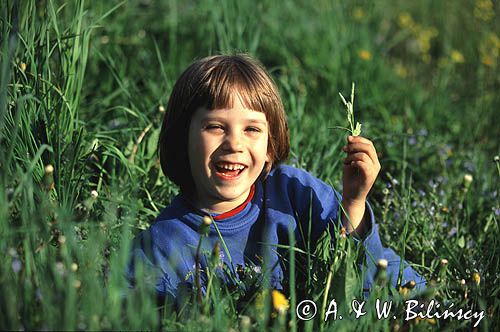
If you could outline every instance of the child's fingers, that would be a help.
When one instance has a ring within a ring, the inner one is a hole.
[[[344,160],[344,164],[351,164],[352,162],[361,161],[367,163],[373,164],[372,160],[371,159],[366,153],[362,152],[358,152],[356,153],[350,153]]]
[[[348,143],[354,143],[359,142],[366,143],[370,143],[372,142],[368,139],[364,137],[360,136],[353,136],[349,135],[347,138]]]
[[[366,153],[374,163],[378,163],[378,157],[375,148],[371,142],[368,143],[364,142],[355,142],[357,143],[352,142],[343,147],[343,151],[344,151],[350,154],[355,153]]]

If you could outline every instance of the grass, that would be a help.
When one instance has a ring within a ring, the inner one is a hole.
[[[346,122],[338,92],[346,95],[350,82],[356,81],[357,120],[363,123],[363,134],[375,142],[383,168],[370,196],[384,243],[413,264],[431,285],[423,296],[477,311],[484,310],[486,315],[478,329],[486,331],[499,323],[499,167],[499,129],[494,116],[499,106],[499,66],[498,4],[485,0],[444,2],[288,1],[279,5],[268,1],[176,1],[76,2],[27,0],[2,2],[0,9],[0,248],[5,257],[0,268],[0,328],[5,329],[104,329],[249,330],[297,328],[308,330],[394,329],[403,324],[401,313],[398,320],[377,320],[372,312],[359,319],[298,321],[293,308],[303,298],[314,299],[320,312],[328,311],[329,299],[362,299],[355,259],[362,248],[349,238],[335,241],[335,251],[329,251],[330,239],[340,233],[338,229],[324,235],[314,252],[291,247],[281,248],[291,273],[285,293],[292,306],[285,315],[274,312],[269,292],[247,288],[227,290],[213,278],[210,296],[202,307],[192,306],[178,315],[166,309],[158,315],[154,294],[148,282],[140,283],[134,291],[128,291],[123,276],[132,237],[147,226],[179,191],[161,173],[156,152],[156,144],[165,106],[176,78],[191,61],[217,52],[246,51],[263,62],[278,84],[286,107],[291,135],[291,165],[302,167],[341,190],[341,147],[345,138],[341,132],[327,129]],[[466,321],[441,320],[410,324],[409,329],[468,329],[472,324]],[[371,299],[392,297],[399,313],[407,294],[384,286],[382,278]],[[53,165],[53,172],[45,171],[48,164]]]

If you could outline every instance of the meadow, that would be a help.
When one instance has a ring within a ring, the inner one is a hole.
[[[489,331],[500,323],[500,198],[500,127],[495,115],[500,107],[500,9],[498,1],[484,0],[431,1],[347,1],[327,0],[309,1],[153,0],[107,1],[6,0],[0,3],[0,251],[0,330],[90,330],[131,329],[263,331],[396,330],[471,330],[474,320],[422,319],[404,321],[403,302],[417,297],[485,314],[476,330]],[[351,239],[327,233],[314,253],[289,247],[285,259],[290,269],[283,298],[254,283],[228,290],[214,279],[212,293],[180,312],[160,308],[147,281],[129,291],[124,275],[132,237],[150,224],[179,190],[162,175],[156,150],[159,132],[169,94],[179,74],[194,60],[215,53],[247,52],[265,64],[279,88],[286,108],[291,136],[291,156],[287,164],[306,169],[341,192],[342,147],[346,133],[332,127],[348,125],[339,92],[349,97],[352,82],[356,83],[355,119],[362,124],[362,134],[374,141],[383,168],[370,196],[384,245],[392,248],[426,278],[429,287],[420,295],[409,287],[387,287],[381,267],[379,281],[365,307],[372,307],[376,298],[393,300],[398,319],[377,319],[373,310],[357,320],[352,314],[341,320],[299,320],[295,308],[302,298],[314,299],[323,314],[334,297],[345,310],[351,299],[363,299],[357,267],[360,245]]]

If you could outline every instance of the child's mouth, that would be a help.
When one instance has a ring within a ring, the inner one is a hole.
[[[215,167],[216,173],[219,177],[226,178],[235,178],[239,176],[246,168],[247,167],[241,164],[235,164],[223,162],[214,165]]]

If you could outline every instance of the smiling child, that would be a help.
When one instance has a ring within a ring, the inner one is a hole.
[[[240,266],[266,267],[271,288],[282,289],[285,266],[275,245],[287,245],[289,226],[293,230],[298,243],[304,243],[299,229],[307,229],[311,222],[310,240],[313,245],[328,225],[341,223],[347,231],[363,241],[367,256],[365,277],[363,287],[369,290],[374,280],[375,262],[380,259],[388,260],[388,271],[392,284],[396,285],[401,260],[393,251],[382,246],[372,210],[366,200],[380,169],[375,146],[366,138],[349,136],[343,151],[347,153],[343,163],[343,191],[342,202],[345,212],[339,220],[340,196],[332,187],[303,170],[281,164],[287,159],[289,151],[289,133],[283,104],[274,83],[262,65],[247,55],[216,55],[197,60],[180,76],[173,89],[162,126],[159,142],[159,152],[162,169],[166,176],[180,187],[180,194],[165,207],[150,228],[140,233],[134,241],[132,260],[128,270],[128,278],[134,282],[135,266],[140,262],[145,265],[159,295],[177,298],[180,289],[195,287],[196,250],[200,238],[199,229],[204,217],[208,216],[215,221],[228,250],[221,250],[221,260],[233,272]],[[404,261],[402,285],[414,280],[419,288],[426,282]],[[202,248],[210,251],[221,239],[213,223]],[[200,261],[200,270],[204,272],[207,262],[203,256]],[[206,276],[201,275],[201,288],[205,287]]]

